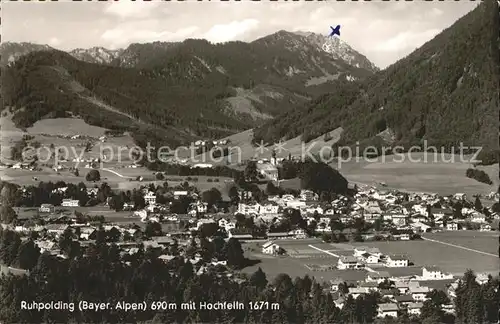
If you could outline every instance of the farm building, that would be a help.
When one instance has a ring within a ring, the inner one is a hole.
[[[338,269],[342,270],[351,269],[360,269],[364,268],[364,264],[359,261],[358,260],[358,259],[352,256],[342,256],[338,261],[338,266],[337,264]]]
[[[262,247],[262,253],[267,254],[275,255],[276,253],[277,255],[280,250],[280,246],[273,241],[269,241],[265,243],[264,243]]]
[[[409,263],[409,261],[407,257],[402,255],[392,255],[387,257],[385,262],[387,267],[407,267]]]
[[[66,207],[77,207],[79,206],[79,202],[78,200],[70,199],[63,199],[61,206]]]
[[[453,279],[453,275],[442,272],[438,267],[432,266],[424,266],[422,269],[422,280],[438,280]]]
[[[384,303],[378,305],[378,312],[377,317],[385,317],[390,316],[394,318],[397,318],[399,309],[396,303]]]
[[[42,213],[49,213],[54,212],[54,205],[50,204],[42,204],[39,209],[39,212]]]

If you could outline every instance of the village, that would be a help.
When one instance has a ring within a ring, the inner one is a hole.
[[[51,193],[60,195],[60,206],[44,203],[39,206],[35,217],[28,219],[19,218],[11,224],[2,224],[3,229],[16,232],[25,241],[32,238],[41,252],[67,259],[69,251],[60,243],[69,237],[84,249],[100,239],[118,246],[124,259],[142,250],[154,250],[160,260],[167,263],[179,257],[192,264],[199,275],[213,266],[237,280],[246,280],[243,273],[231,270],[236,262],[223,253],[207,255],[201,247],[208,241],[212,244],[222,238],[224,247],[235,244],[250,261],[265,256],[281,260],[299,258],[301,253],[296,246],[301,244],[317,257],[321,254],[327,262],[322,264],[305,263],[303,269],[322,274],[334,270],[336,278],[324,281],[325,289],[330,290],[336,305],[341,308],[347,298],[377,292],[382,296],[383,303],[379,304],[378,317],[397,316],[403,308],[410,314],[418,315],[426,298],[433,289],[444,291],[451,299],[458,282],[456,276],[430,264],[415,264],[411,254],[384,253],[378,248],[369,246],[371,242],[389,242],[396,244],[420,241],[425,233],[461,231],[487,232],[498,227],[500,215],[495,206],[483,207],[477,196],[474,203],[464,194],[442,197],[435,194],[408,193],[365,186],[354,186],[355,196],[336,195],[332,201],[326,201],[311,190],[281,192],[274,184],[278,178],[276,160],[256,162],[257,172],[269,182],[267,188],[261,191],[240,189],[233,185],[226,198],[214,187],[202,193],[188,183],[173,188],[144,184],[132,193],[113,194],[106,185],[75,189],[73,185],[56,184]],[[113,221],[112,213],[105,217],[86,215],[81,202],[95,200],[106,208],[130,215],[120,221]],[[29,273],[25,270],[2,266],[2,272]],[[478,282],[489,281],[488,274],[479,273],[477,277]],[[454,313],[452,302],[442,306],[444,311]],[[354,272],[363,274],[356,280],[346,279]],[[498,194],[493,193],[487,199],[498,202]],[[24,187],[22,196],[26,199],[30,194]],[[256,243],[258,247],[257,254],[252,248]],[[263,257],[262,266],[267,262]]]

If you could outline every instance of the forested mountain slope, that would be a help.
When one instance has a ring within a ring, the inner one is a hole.
[[[144,140],[153,136],[169,144],[177,145],[198,138],[216,138],[256,126],[281,113],[305,104],[312,98],[325,92],[329,84],[364,78],[377,70],[371,62],[344,43],[338,43],[339,55],[324,52],[311,35],[303,35],[281,31],[250,43],[236,42],[213,44],[205,40],[189,39],[181,43],[167,43],[133,44],[124,50],[110,51],[100,48],[73,51],[69,54],[61,51],[34,51],[3,67],[4,83],[8,85],[2,89],[3,103],[15,112],[13,121],[20,127],[28,127],[41,118],[67,116],[68,112],[81,117],[91,124],[108,128],[129,130]]]
[[[271,143],[281,138],[290,138],[302,134],[305,141],[341,126],[345,129],[341,142],[351,144],[356,141],[371,140],[384,130],[390,130],[394,135],[394,144],[411,145],[427,140],[430,145],[457,146],[460,141],[467,145],[478,145],[496,149],[498,143],[498,103],[499,70],[498,39],[499,29],[498,6],[494,0],[482,4],[411,54],[361,83],[359,89],[348,83],[331,87],[330,93],[303,107],[298,107],[255,130],[254,140]]]

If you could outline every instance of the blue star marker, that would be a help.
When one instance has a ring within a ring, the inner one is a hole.
[[[338,25],[334,28],[331,26],[330,27],[332,31],[331,32],[329,36],[330,37],[335,37],[333,36],[338,35],[340,38],[340,27],[342,26]]]

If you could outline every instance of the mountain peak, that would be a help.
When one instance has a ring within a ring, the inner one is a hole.
[[[336,86],[330,94],[313,103],[306,109],[298,109],[281,116],[254,131],[255,141],[275,142],[284,137],[291,138],[301,135],[305,141],[318,137],[338,127],[343,127],[342,142],[347,145],[360,142],[370,145],[380,145],[380,134],[389,130],[394,133],[395,142],[391,144],[407,147],[422,144],[424,140],[430,145],[450,150],[460,145],[481,146],[486,150],[498,147],[498,119],[498,74],[498,33],[499,27],[498,4],[494,1],[485,1],[432,39],[401,60],[361,83],[361,89],[352,87],[348,84],[344,87]],[[323,42],[324,36],[312,35],[306,36],[310,41]]]

